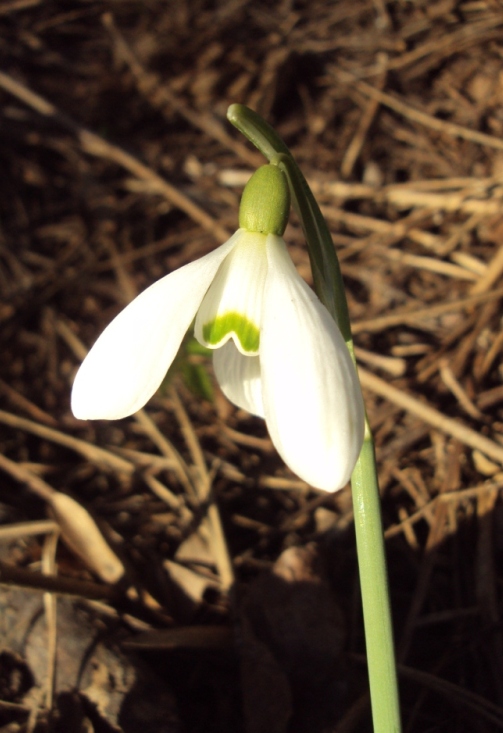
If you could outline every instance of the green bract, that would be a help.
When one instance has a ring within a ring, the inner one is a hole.
[[[252,232],[282,236],[286,227],[290,206],[290,196],[289,189],[285,174],[276,165],[264,165],[255,172],[248,182],[243,192],[239,212],[239,223],[240,227]]]

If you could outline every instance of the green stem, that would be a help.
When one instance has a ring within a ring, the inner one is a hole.
[[[398,733],[401,729],[397,679],[385,552],[373,439],[366,423],[366,432],[363,445],[351,479],[356,538],[366,644],[367,659],[374,729],[375,733]]]
[[[293,204],[302,225],[308,248],[315,290],[323,303],[335,319],[346,342],[352,341],[349,315],[340,266],[335,251],[330,233],[316,201],[307,182],[300,169],[290,154],[280,154],[270,161],[281,167],[288,179]]]
[[[373,443],[370,429],[366,420],[365,440],[352,476],[352,491],[366,643],[374,733],[399,733],[401,729],[397,680],[379,493]],[[259,115],[243,105],[233,104],[228,111],[228,118],[262,153],[270,162],[279,166],[286,174],[290,187],[293,205],[300,219],[307,241],[316,292],[338,324],[354,361],[350,323],[341,272],[329,230],[308,184],[285,144],[273,129]]]

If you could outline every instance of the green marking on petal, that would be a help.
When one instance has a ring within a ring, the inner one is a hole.
[[[245,316],[237,312],[232,311],[217,317],[210,322],[204,325],[202,331],[204,340],[210,345],[217,346],[229,334],[234,334],[238,339],[243,350],[248,353],[257,353],[259,348],[260,338],[260,332],[258,327],[250,320]]]

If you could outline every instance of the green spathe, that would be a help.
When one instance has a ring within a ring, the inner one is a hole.
[[[290,195],[286,176],[277,166],[268,164],[261,167],[253,174],[245,187],[241,200],[239,214],[239,226],[251,232],[282,236],[286,227],[290,206]]]
[[[212,346],[216,346],[222,343],[227,335],[233,334],[237,337],[244,352],[254,354],[258,352],[260,341],[260,332],[258,327],[250,320],[243,315],[235,311],[226,313],[217,317],[210,322],[204,325],[202,331],[205,341]]]

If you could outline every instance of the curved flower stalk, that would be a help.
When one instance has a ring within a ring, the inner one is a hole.
[[[121,419],[140,409],[159,387],[177,352],[185,333],[195,317],[195,335],[200,343],[214,350],[214,369],[222,390],[231,402],[265,419],[273,443],[286,464],[311,486],[332,492],[346,485],[360,452],[364,430],[364,408],[355,368],[338,326],[317,297],[297,273],[282,238],[289,212],[289,193],[284,173],[272,164],[256,170],[245,189],[240,208],[240,229],[218,249],[170,274],[146,289],[110,323],[88,354],[76,376],[72,394],[72,411],[81,419]]]

